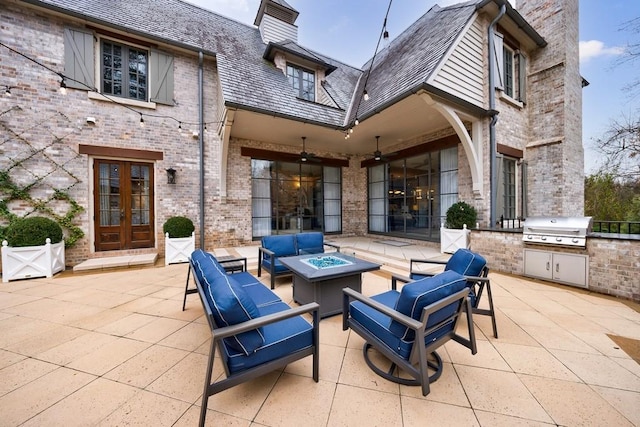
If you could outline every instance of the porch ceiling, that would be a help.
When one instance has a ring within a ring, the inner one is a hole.
[[[301,149],[301,136],[307,137],[307,144],[306,148],[308,152],[328,152],[349,155],[365,155],[373,153],[375,149],[375,136],[380,135],[380,150],[384,153],[399,143],[421,135],[449,127],[448,123],[442,115],[416,95],[412,95],[363,121],[356,127],[348,140],[344,139],[344,131],[240,109],[235,114],[231,132],[232,137],[292,146]]]

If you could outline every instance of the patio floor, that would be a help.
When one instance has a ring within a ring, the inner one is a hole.
[[[640,426],[640,366],[637,351],[640,335],[640,312],[635,304],[559,285],[491,272],[491,283],[497,312],[499,339],[493,339],[489,317],[475,316],[478,353],[473,357],[468,350],[450,340],[439,352],[446,362],[442,377],[432,385],[430,394],[423,398],[419,388],[392,384],[370,372],[362,357],[362,339],[341,328],[341,315],[320,321],[320,382],[311,380],[311,357],[291,364],[283,372],[275,372],[210,397],[207,425],[268,426],[387,426],[450,425],[480,426],[547,425]],[[153,426],[197,426],[210,334],[197,294],[188,296],[186,312],[181,310],[187,264],[163,265],[155,267],[75,274],[68,271],[51,278],[9,282],[0,286],[0,426],[148,425]],[[363,292],[371,295],[390,288],[389,272],[406,273],[409,257],[442,257],[437,251],[419,245],[398,246],[369,239],[336,239],[347,252],[385,263],[382,272],[364,274]],[[256,266],[256,246],[220,250],[215,253],[248,256],[250,270]],[[276,292],[283,300],[292,302],[291,279],[278,278]],[[263,275],[262,281],[268,284],[269,276]],[[218,364],[214,374],[222,372]]]

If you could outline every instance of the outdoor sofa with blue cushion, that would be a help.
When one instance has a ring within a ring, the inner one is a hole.
[[[392,277],[392,290],[370,297],[365,296],[349,288],[343,288],[343,330],[351,329],[365,340],[363,352],[366,363],[376,373],[386,379],[405,385],[421,385],[424,397],[430,392],[429,383],[438,379],[442,372],[443,366],[441,357],[435,351],[449,340],[453,340],[470,349],[472,354],[477,354],[467,283],[463,276],[452,271],[448,271],[433,277],[423,279],[404,285],[401,291],[397,291],[397,280]],[[369,354],[372,348],[386,357],[390,362],[390,367],[384,369],[374,364]],[[466,311],[466,326],[468,337],[457,334],[457,326]],[[429,369],[436,371],[429,376]]]
[[[432,276],[437,272],[426,270],[424,268],[430,268],[434,265],[444,266],[444,271],[454,271],[465,276],[470,290],[469,294],[474,315],[475,314],[490,316],[492,323],[494,337],[498,338],[497,327],[489,277],[488,276],[489,270],[486,259],[479,254],[465,248],[460,248],[452,255],[448,261],[427,260],[413,259],[410,260],[410,279],[415,280]],[[480,300],[486,288],[488,309],[479,308]]]
[[[291,274],[290,270],[281,263],[279,258],[283,257],[310,254],[324,253],[326,246],[332,247],[339,251],[339,247],[331,243],[325,242],[323,233],[319,232],[304,232],[306,233],[289,234],[266,236],[262,237],[259,249],[258,277],[261,277],[263,267],[271,275],[271,289],[275,289],[275,278],[278,276]]]
[[[319,365],[319,329],[318,304],[314,302],[292,309],[269,289],[248,272],[228,274],[212,255],[199,249],[191,254],[190,265],[199,295],[211,330],[212,336],[200,416],[200,426],[204,426],[209,396],[277,369],[283,369],[287,364],[308,356],[313,356],[313,380],[318,383]],[[219,350],[226,377],[211,383],[216,348]],[[312,323],[303,318],[304,313],[311,315]]]

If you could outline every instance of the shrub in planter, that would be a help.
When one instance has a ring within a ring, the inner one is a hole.
[[[183,216],[175,216],[170,218],[163,224],[163,231],[165,234],[168,233],[170,238],[182,238],[191,236],[195,229],[193,222],[190,219]]]
[[[453,204],[446,212],[446,227],[452,229],[462,229],[466,223],[467,228],[474,228],[477,220],[477,212],[475,208],[463,201],[460,201]]]
[[[48,237],[52,244],[61,242],[63,238],[63,232],[61,226],[51,219],[44,217],[26,217],[17,220],[10,224],[6,229],[4,233],[4,239],[7,240],[9,246],[14,247],[40,246],[45,244]]]
[[[165,236],[165,265],[177,263],[187,262],[191,254],[195,249],[195,237],[194,232],[195,228],[193,222],[188,218],[181,216],[170,217],[164,224],[163,229]]]
[[[2,279],[4,283],[11,280],[38,277],[51,277],[56,273],[65,269],[65,250],[62,229],[59,224],[49,218],[41,217],[25,217],[12,222],[3,232],[4,241],[2,243]]]

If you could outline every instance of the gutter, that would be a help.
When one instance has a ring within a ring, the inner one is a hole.
[[[203,62],[204,56],[202,50],[198,54],[199,58],[198,73],[198,102],[199,124],[199,146],[200,168],[200,207],[200,248],[204,250],[205,246],[205,219],[204,188],[205,184],[204,155],[204,101],[203,78]]]
[[[495,77],[494,73],[495,65],[495,50],[494,37],[495,27],[498,21],[504,16],[507,7],[504,0],[499,12],[499,13],[493,20],[489,26],[487,31],[489,44],[488,48],[489,54],[489,110],[492,118],[489,127],[490,151],[490,186],[491,190],[490,207],[490,220],[489,227],[494,228],[496,221],[497,175],[497,170],[496,163],[497,159],[496,138],[495,126],[498,120],[498,111],[495,110]]]
[[[512,7],[508,0],[484,0],[476,5],[476,9],[477,11],[485,7],[490,3],[494,3],[501,8],[500,9],[499,18],[506,14],[520,29],[535,42],[538,47],[543,47],[547,46],[547,42],[522,16],[519,12]],[[503,7],[506,7],[506,11],[503,11]]]

